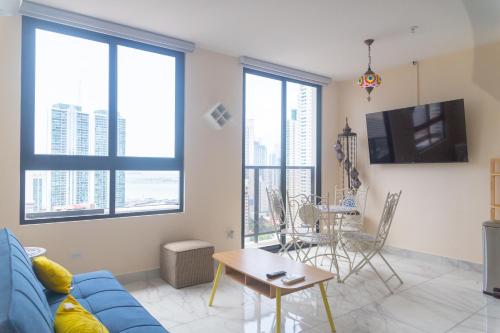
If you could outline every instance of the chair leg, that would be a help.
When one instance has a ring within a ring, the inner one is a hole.
[[[363,257],[363,259],[366,257],[370,260],[375,256],[376,252],[371,252],[371,253],[367,255],[361,251],[358,253],[361,253]],[[362,265],[357,268],[356,271],[360,272],[359,271],[369,262],[366,260],[362,260],[364,261],[361,261]]]
[[[332,258],[330,266],[330,272],[332,269],[332,265],[334,266],[336,270],[337,280],[338,283],[341,283],[340,272],[339,266],[338,263],[337,256],[336,252],[337,244],[331,244],[330,246]]]
[[[384,284],[391,294],[395,293],[393,291],[388,284],[386,280],[384,280],[384,279],[368,258],[365,256],[364,256],[367,261],[367,263],[373,270],[379,278]],[[364,255],[363,252],[362,255]],[[372,257],[373,259],[373,256]]]
[[[347,258],[349,265],[349,270],[351,271],[353,267],[353,262],[350,257],[346,249],[344,241],[341,238],[339,242],[342,249],[346,258]]]
[[[359,263],[351,269],[351,271],[346,275],[342,281],[343,283],[350,276],[353,274],[357,274],[369,261],[375,254],[374,252],[373,252],[368,255],[367,255],[362,251],[360,249],[356,249],[356,253],[358,253],[359,252],[363,257]]]
[[[316,249],[314,261],[314,267],[317,267],[317,260],[320,247],[320,244],[317,244],[316,247]]]
[[[352,274],[357,273],[356,267],[352,269],[351,269],[349,273],[341,280],[342,283],[346,283],[345,282]]]
[[[308,243],[308,248],[306,252],[305,253],[304,258],[300,261],[304,263],[308,261],[309,259],[309,254],[311,250],[312,246],[312,244],[310,243]]]
[[[380,251],[378,253],[379,255],[383,260],[389,268],[394,275],[395,276],[397,277],[401,284],[405,283],[403,281],[393,268],[389,263],[385,257],[384,257]]]
[[[284,245],[282,245],[282,249],[283,253],[286,253],[290,258],[290,259],[294,260],[294,259],[290,253],[289,251],[290,247],[291,247],[295,244],[293,243],[295,242],[291,241],[289,242]]]
[[[321,261],[320,266],[323,266],[324,260],[326,256],[327,255],[323,256]],[[331,268],[330,269],[331,271]]]

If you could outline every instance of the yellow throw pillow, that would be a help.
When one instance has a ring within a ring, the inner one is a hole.
[[[56,312],[54,321],[55,333],[109,333],[106,327],[96,318],[84,308],[83,308],[79,302],[75,300],[73,296],[68,295],[64,301],[59,306]]]
[[[71,291],[72,280],[73,276],[69,271],[62,266],[44,256],[40,256],[32,259],[34,269],[36,274],[38,278],[45,287],[50,290],[58,293],[67,294]]]

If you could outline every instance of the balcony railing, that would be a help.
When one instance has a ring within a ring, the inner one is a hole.
[[[252,242],[256,244],[268,240],[274,240],[279,241],[273,235],[275,231],[273,225],[271,218],[271,214],[266,191],[266,187],[270,189],[281,189],[281,166],[245,166],[245,170],[244,223],[244,235],[245,243]],[[287,190],[291,195],[306,194],[315,194],[316,182],[315,166],[286,166]]]

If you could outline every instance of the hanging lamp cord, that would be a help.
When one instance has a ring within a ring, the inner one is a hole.
[[[368,66],[371,70],[371,45],[368,45],[368,54],[369,62]]]

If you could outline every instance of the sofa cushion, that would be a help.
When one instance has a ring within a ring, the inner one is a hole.
[[[5,333],[29,333],[33,332],[42,333],[53,333],[53,318],[47,301],[45,297],[44,289],[38,280],[32,268],[31,260],[27,255],[19,241],[12,235],[8,229],[2,229],[0,232],[0,332]]]
[[[44,256],[39,256],[32,259],[33,267],[35,273],[39,280],[46,288],[55,292],[66,294],[70,292],[72,285],[72,280],[73,276],[66,268],[59,264],[51,260]]]
[[[70,294],[85,308],[102,322],[111,333],[163,333],[167,332],[140,304],[135,298],[129,294],[113,276],[110,272],[104,271],[93,272],[75,275],[73,279],[73,289]],[[47,297],[52,313],[55,313],[60,303],[65,299],[66,295],[49,292]]]

